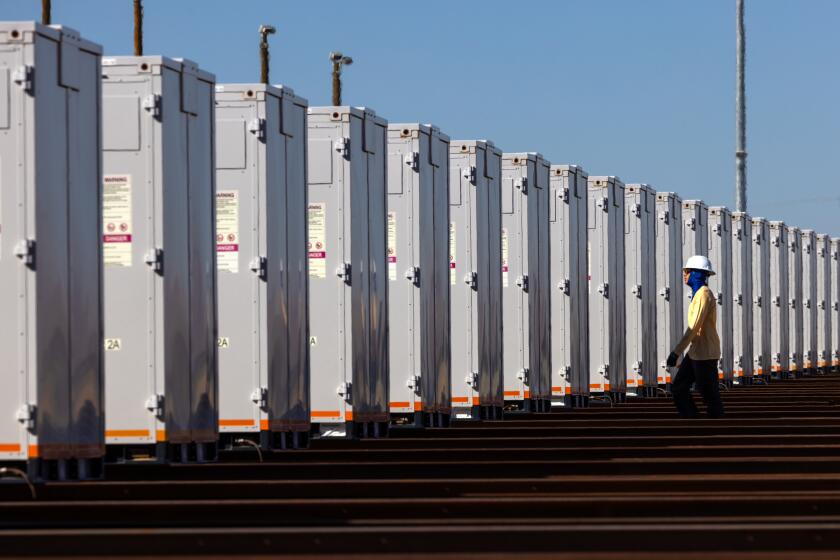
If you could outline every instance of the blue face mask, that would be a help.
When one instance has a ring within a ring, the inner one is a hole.
[[[691,270],[687,281],[687,285],[692,288],[692,299],[699,289],[707,284],[708,275],[706,272],[697,270]]]

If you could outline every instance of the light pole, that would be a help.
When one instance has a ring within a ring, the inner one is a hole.
[[[329,57],[333,64],[332,75],[332,103],[335,107],[341,105],[341,75],[342,67],[346,65],[351,65],[353,61],[352,57],[344,56],[341,52],[335,51],[330,53]]]
[[[260,53],[261,83],[265,84],[269,84],[269,52],[268,35],[276,33],[275,27],[268,25],[261,25],[259,29],[260,39]]]
[[[740,212],[747,212],[746,175],[746,161],[747,157],[746,144],[746,107],[745,84],[745,47],[744,0],[736,0],[736,26],[737,32],[736,47],[737,51],[736,74],[737,85],[736,94],[736,150],[735,154],[736,164],[736,209]]]
[[[51,25],[51,0],[42,0],[42,24],[47,25]]]
[[[142,0],[134,0],[134,56],[143,56],[143,11]]]

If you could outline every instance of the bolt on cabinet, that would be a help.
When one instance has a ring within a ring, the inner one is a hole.
[[[720,206],[709,207],[709,219],[708,223],[709,237],[708,247],[710,259],[715,267],[716,275],[709,277],[709,286],[715,296],[718,305],[717,316],[717,328],[721,342],[721,357],[718,368],[719,379],[731,385],[735,380],[733,333],[734,328],[733,309],[734,305],[733,294],[733,258],[732,215],[728,208]]]
[[[803,324],[804,346],[803,354],[804,370],[813,371],[817,366],[817,276],[817,246],[816,233],[809,229],[802,229],[802,249],[803,271],[802,277],[803,295]]]
[[[343,106],[310,107],[308,114],[308,210],[310,317],[311,419],[327,434],[351,436],[385,435],[389,420],[388,291],[386,246],[387,224],[386,160],[387,154],[387,122],[369,109]]]
[[[831,310],[832,356],[832,364],[835,369],[840,368],[840,238],[831,238]]]
[[[753,298],[753,314],[754,328],[753,332],[754,368],[754,376],[769,376],[772,364],[771,341],[771,326],[770,263],[770,240],[769,225],[766,219],[756,216],[752,219],[753,259],[753,276],[752,280]]]
[[[683,259],[686,260],[692,256],[698,255],[709,256],[708,245],[709,241],[708,232],[708,207],[702,200],[684,200],[682,204],[683,232]],[[687,317],[692,295],[691,288],[683,283],[683,316]],[[718,263],[712,261],[712,266],[717,270]]]
[[[830,369],[832,352],[831,345],[831,314],[830,310],[831,304],[831,241],[830,236],[823,234],[816,234],[816,243],[817,271],[816,275],[817,283],[817,367],[823,371]]]
[[[419,425],[445,425],[451,412],[450,336],[449,199],[449,138],[433,126],[417,124],[390,124],[388,128],[388,190],[387,242],[389,293],[390,385],[390,413],[403,416],[408,415]]]
[[[682,298],[683,291],[681,270],[683,265],[682,220],[682,199],[674,192],[657,192],[656,197],[656,239],[655,244],[656,256],[655,260],[657,293],[656,304],[657,380],[660,385],[670,383],[671,377],[666,364],[667,357],[676,346],[684,333],[684,320]]]
[[[626,382],[629,391],[651,396],[655,395],[657,386],[656,303],[655,228],[656,194],[652,187],[645,184],[628,184],[625,188],[625,231],[626,315],[626,359],[627,363]]]
[[[451,301],[451,369],[452,405],[455,415],[481,419],[501,419],[503,406],[502,281],[503,274],[501,204],[502,152],[489,141],[475,140],[459,140],[450,142],[449,202],[450,206],[449,256]]]
[[[752,218],[744,212],[732,212],[732,256],[733,316],[733,366],[735,370],[736,382],[744,382],[742,378],[748,381],[754,376],[753,361],[753,304],[752,269],[753,264],[752,255]]]
[[[307,101],[288,88],[257,84],[227,84],[216,86],[216,242],[219,301],[219,428],[225,445],[246,434],[258,437],[261,445],[268,449],[305,446],[310,426],[307,245],[306,200]]]
[[[802,247],[802,236],[801,231],[798,227],[788,226],[788,267],[787,271],[789,295],[788,315],[789,335],[788,339],[790,362],[790,372],[795,373],[800,371],[804,368],[803,355],[804,346],[803,309],[803,270]]]
[[[501,211],[502,215],[502,287],[504,354],[504,400],[518,402],[525,410],[544,411],[550,410],[551,388],[551,376],[549,332],[550,293],[549,288],[549,258],[550,250],[548,210],[549,202],[549,163],[538,153],[504,153],[502,159]]]
[[[587,174],[582,168],[572,165],[552,165],[550,172],[549,212],[551,309],[550,314],[551,328],[552,400],[568,406],[585,406],[589,393],[589,326],[587,264]]]
[[[104,237],[105,295],[106,441],[129,455],[131,447],[161,444],[155,451],[158,457],[174,460],[213,459],[218,433],[216,246],[215,229],[214,76],[198,68],[192,61],[155,56],[103,58],[103,141],[104,199],[102,212]]]
[[[771,336],[771,371],[786,376],[790,371],[790,332],[789,311],[790,293],[788,280],[789,258],[789,240],[787,227],[783,221],[770,221],[769,225],[770,241],[769,245],[770,259],[770,300]]]
[[[626,390],[626,337],[624,213],[625,199],[625,185],[615,176],[589,176],[588,181],[588,252],[590,348],[590,391],[594,393],[609,393],[613,400],[624,401]]]
[[[3,389],[0,393],[0,464],[25,462],[31,477],[41,479],[91,478],[101,476],[104,441],[102,338],[102,276],[99,208],[102,200],[100,146],[100,46],[83,39],[73,29],[27,22],[1,22],[0,27],[0,286],[0,354],[5,362],[0,377]]]

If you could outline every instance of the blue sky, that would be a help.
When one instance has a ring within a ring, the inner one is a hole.
[[[315,105],[329,103],[330,82],[328,52],[338,48],[356,59],[344,76],[345,103],[369,106],[391,121],[431,121],[454,138],[489,138],[506,151],[539,151],[554,163],[578,163],[592,174],[616,174],[627,182],[648,182],[659,190],[675,190],[685,198],[702,198],[712,205],[734,206],[734,90],[735,41],[734,0],[688,0],[426,1],[146,0],[146,53],[188,57],[215,73],[220,83],[258,79],[257,30],[260,23],[274,24],[279,32],[272,40],[272,82],[289,85]],[[749,212],[840,236],[840,188],[837,169],[840,158],[840,75],[838,71],[840,4],[837,0],[747,0]],[[79,29],[85,36],[104,45],[107,54],[129,54],[132,47],[132,0],[53,0],[53,21]],[[41,14],[39,0],[0,0],[1,19],[35,19]]]

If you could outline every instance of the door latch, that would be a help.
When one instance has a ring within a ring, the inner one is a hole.
[[[160,120],[162,115],[162,97],[158,94],[150,94],[143,99],[142,107],[155,119]]]
[[[465,378],[465,383],[469,386],[474,390],[478,391],[478,386],[479,376],[478,372],[473,372]]]
[[[524,194],[527,194],[528,186],[527,177],[521,177],[514,180],[514,187],[519,190]]]
[[[528,290],[528,275],[521,275],[516,278],[515,284],[519,287],[525,292],[529,291]]]
[[[345,158],[349,158],[350,154],[350,138],[346,137],[343,137],[336,140],[334,144],[334,149]]]
[[[252,259],[249,265],[250,270],[258,276],[262,280],[266,280],[267,276],[267,258],[263,256],[259,256]]]
[[[420,268],[415,266],[416,267],[410,267],[406,270],[404,275],[406,279],[410,282],[415,286],[420,286]]]
[[[477,272],[473,271],[468,273],[464,277],[464,283],[469,286],[473,290],[477,290],[477,276],[478,278]]]
[[[30,267],[34,267],[35,261],[36,242],[32,239],[26,239],[17,243],[14,248],[14,255],[23,262],[22,263]]]
[[[410,375],[406,383],[407,388],[414,392],[415,394],[420,395],[421,391],[421,379],[419,375]]]
[[[522,368],[524,369],[520,369],[517,373],[517,379],[526,385],[529,385],[529,368]]]
[[[570,295],[570,279],[566,278],[559,282],[557,286],[560,291],[564,294],[566,295]]]
[[[642,295],[642,285],[640,284],[635,284],[631,289],[631,293],[638,298],[641,299]]]
[[[346,285],[351,285],[351,264],[346,262],[340,264],[336,271],[336,275],[343,280]]]
[[[156,417],[162,419],[164,414],[164,395],[160,394],[154,394],[147,398],[145,403],[145,407]]]
[[[255,389],[251,394],[251,400],[261,409],[266,409],[268,405],[268,387],[260,387]]]
[[[414,151],[406,155],[404,159],[405,164],[409,166],[412,170],[417,171],[419,168],[419,152]]]
[[[471,183],[475,183],[476,179],[476,166],[467,166],[469,167],[462,168],[461,172],[464,179]]]
[[[600,283],[597,290],[604,298],[609,298],[609,287],[608,283]]]
[[[17,421],[24,425],[27,430],[31,432],[35,432],[35,424],[37,409],[36,405],[32,404],[25,404],[19,408],[16,414]]]
[[[34,95],[34,66],[24,65],[15,69],[12,74],[12,80],[22,88],[26,94]]]
[[[163,269],[163,249],[159,248],[155,248],[147,252],[144,257],[144,261],[154,272],[161,273]]]
[[[259,141],[264,142],[266,138],[266,119],[262,118],[255,118],[250,121],[248,127],[248,131],[256,136]]]
[[[352,401],[352,382],[347,381],[340,384],[337,390],[337,394],[348,403]]]

